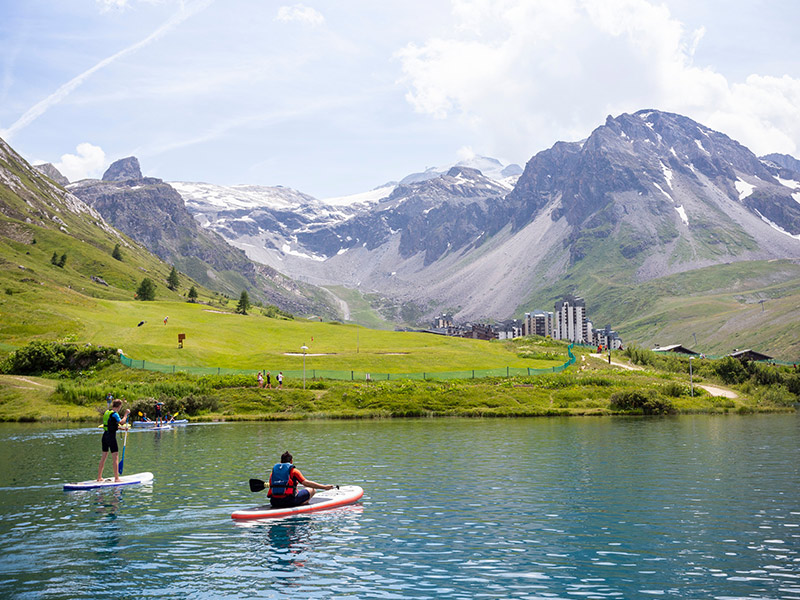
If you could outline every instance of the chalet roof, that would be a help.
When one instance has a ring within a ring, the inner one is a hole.
[[[662,346],[658,346],[652,349],[653,352],[672,352],[690,355],[698,355],[698,353],[690,349],[685,347],[680,344],[672,344],[674,345]]]
[[[753,361],[771,360],[774,358],[768,355],[749,349],[744,350],[737,350],[729,354],[729,356],[736,358],[740,360],[755,360]]]

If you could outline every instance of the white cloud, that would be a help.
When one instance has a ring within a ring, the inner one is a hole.
[[[102,12],[104,12],[115,9],[119,10],[126,8],[129,3],[129,0],[96,0]]]
[[[438,119],[458,119],[473,129],[476,145],[507,156],[526,157],[560,139],[581,139],[608,115],[651,107],[681,113],[730,135],[758,153],[775,151],[793,153],[800,147],[800,80],[787,76],[780,78],[752,74],[743,82],[730,82],[712,67],[694,65],[695,51],[706,32],[702,27],[689,33],[664,5],[645,0],[541,0],[452,0],[453,33],[406,46],[397,53],[408,90],[406,97],[415,110]]]
[[[102,148],[87,142],[78,145],[76,149],[77,154],[65,154],[61,156],[61,160],[53,165],[72,182],[82,179],[89,178],[97,178],[101,177],[106,163],[105,153]]]
[[[323,15],[313,8],[301,4],[297,4],[292,6],[280,6],[275,20],[283,22],[298,22],[312,26],[319,26],[323,24],[325,20]]]

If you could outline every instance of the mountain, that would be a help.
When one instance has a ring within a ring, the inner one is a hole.
[[[58,170],[55,166],[50,163],[44,163],[46,164],[34,165],[34,168],[41,173],[45,175],[55,182],[65,188],[69,184],[69,180],[63,175]]]
[[[283,207],[217,211],[215,219],[202,221],[254,258],[294,276],[322,284],[341,284],[371,295],[389,314],[422,323],[440,310],[450,310],[461,320],[508,318],[532,309],[549,307],[564,293],[577,293],[585,298],[598,322],[612,322],[625,332],[625,321],[635,317],[616,300],[624,295],[643,314],[655,309],[665,280],[688,294],[706,295],[720,289],[739,290],[748,303],[758,301],[758,290],[784,279],[786,294],[795,294],[796,262],[800,255],[800,175],[790,157],[759,157],[731,138],[683,116],[655,110],[610,116],[582,142],[558,142],[533,157],[513,184],[490,178],[475,168],[431,169],[406,177],[362,203],[328,203],[305,198]],[[185,188],[181,191],[190,209],[200,219],[193,194]],[[669,320],[662,316],[653,317],[662,331]],[[657,334],[655,330],[642,334],[645,343]],[[681,280],[694,281],[694,289],[680,285]],[[688,277],[703,271],[705,278]],[[703,287],[713,281],[718,288]]]
[[[53,174],[43,175],[39,167],[33,168],[4,141],[0,139],[0,286],[4,292],[0,299],[0,336],[4,342],[24,344],[32,339],[69,338],[85,330],[86,325],[78,316],[82,310],[90,312],[105,300],[132,300],[144,276],[155,282],[157,300],[180,300],[193,282],[181,276],[179,291],[168,290],[166,283],[171,267],[161,261],[143,246],[115,229],[94,209],[56,183]],[[200,294],[207,299],[210,293],[198,286]],[[112,256],[117,245],[120,249],[119,260]]]
[[[215,232],[201,227],[187,210],[181,196],[173,187],[159,179],[142,176],[138,160],[133,156],[112,163],[101,180],[83,180],[68,185],[69,190],[99,212],[113,226],[144,245],[162,259],[209,288],[237,298],[245,288],[254,300],[266,301],[292,313],[335,315],[325,293],[294,281],[270,267],[252,262],[241,250],[231,246]]]

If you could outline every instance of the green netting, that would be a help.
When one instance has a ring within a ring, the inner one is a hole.
[[[445,372],[391,373],[377,373],[361,371],[346,371],[314,369],[283,371],[284,379],[300,379],[304,377],[308,380],[326,379],[333,380],[367,381],[416,380],[443,380],[538,375],[561,372],[575,363],[576,359],[572,352],[572,343],[567,349],[569,360],[561,365],[543,369],[508,367]],[[233,369],[229,368],[164,365],[149,361],[135,359],[119,354],[121,363],[127,367],[165,373],[174,373],[181,372],[200,375],[251,374],[255,377],[258,371],[254,369]]]

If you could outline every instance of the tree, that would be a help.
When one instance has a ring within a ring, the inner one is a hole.
[[[150,278],[145,277],[142,281],[136,293],[138,299],[144,301],[150,301],[155,300],[155,285]]]
[[[65,252],[60,258],[58,262],[58,266],[62,268],[65,266],[67,260],[67,256]]]
[[[246,291],[243,290],[236,308],[236,312],[245,315],[247,314],[247,311],[250,307],[249,297]]]
[[[112,252],[112,257],[118,261],[122,261],[123,257],[122,256],[120,245],[121,244],[117,243],[114,248]]]
[[[188,293],[188,295],[189,301],[193,303],[197,301],[198,295],[196,288],[192,285]]]
[[[174,266],[173,266],[170,274],[167,279],[167,286],[170,290],[175,291],[179,285],[180,282],[178,276],[177,272]]]
[[[55,250],[51,258],[51,263],[56,266],[58,266],[59,259],[58,255],[56,251]]]

